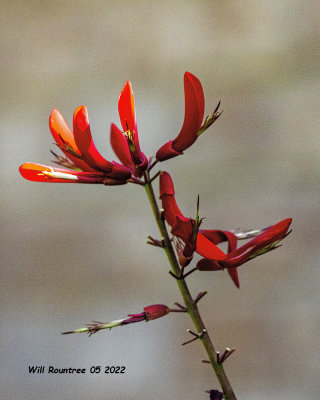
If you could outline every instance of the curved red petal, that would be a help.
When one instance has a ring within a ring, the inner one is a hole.
[[[76,109],[74,113],[73,124],[74,135],[75,141],[78,147],[84,158],[85,162],[91,166],[92,168],[106,172],[106,173],[111,172],[112,168],[112,163],[105,159],[97,150],[92,138],[89,121],[87,110],[85,106],[81,106]]]
[[[45,165],[33,163],[24,163],[19,169],[20,174],[26,179],[33,181],[41,182],[64,183],[103,183],[104,175],[101,173],[81,172],[77,171],[53,167]]]
[[[182,216],[182,214],[175,200],[175,197],[171,195],[166,195],[162,197],[162,207],[164,210],[164,216],[167,223],[172,227],[175,225],[177,216]]]
[[[268,246],[283,239],[286,235],[292,221],[290,217],[272,226],[267,229],[262,233],[248,242],[244,245],[228,254],[226,260],[224,261],[226,266],[240,265],[247,261],[256,253]]]
[[[118,109],[122,127],[124,131],[128,130],[133,131],[137,134],[137,129],[135,109],[134,98],[132,89],[130,81],[127,81],[119,95],[118,102]]]
[[[171,177],[169,173],[165,171],[164,171],[162,172],[161,172],[159,181],[160,193],[160,198],[161,200],[164,195],[174,195],[175,193],[174,189],[174,185]]]
[[[176,222],[176,217],[179,216],[184,217],[178,206],[175,200],[174,191],[174,187],[172,179],[169,173],[164,171],[160,175],[159,183],[160,191],[160,198],[162,201],[162,207],[164,210],[164,216],[166,221],[172,228]]]
[[[49,120],[49,125],[51,133],[54,139],[58,146],[63,152],[74,164],[76,166],[83,170],[94,170],[82,160],[82,155],[77,146],[74,137],[73,133],[66,122],[61,113],[57,109],[53,109],[50,115]],[[69,147],[70,151],[65,150]]]
[[[118,103],[118,109],[122,127],[124,131],[130,131],[132,135],[131,141],[132,139],[134,149],[131,154],[134,163],[139,164],[140,168],[143,168],[142,164],[143,164],[146,158],[144,154],[141,152],[140,147],[137,128],[135,108],[133,92],[131,86],[130,81],[127,81],[122,90],[119,96]]]
[[[199,231],[197,235],[196,246],[196,252],[202,256],[209,259],[214,260],[222,260],[226,258],[225,254],[222,250],[209,240],[202,234]]]
[[[113,150],[121,162],[131,170],[135,169],[134,168],[134,164],[132,161],[127,141],[124,136],[122,132],[116,125],[112,123],[111,125],[110,134],[110,140]]]
[[[192,145],[198,137],[197,133],[202,124],[204,113],[204,96],[202,86],[198,78],[187,71],[184,76],[185,104],[185,116],[182,128],[178,136],[173,140],[172,145],[173,149],[178,152],[182,152]]]
[[[202,230],[202,229],[198,231],[202,234],[213,243],[217,245],[218,244],[225,241],[228,241],[228,253],[235,250],[237,246],[237,237],[232,232],[219,230]]]

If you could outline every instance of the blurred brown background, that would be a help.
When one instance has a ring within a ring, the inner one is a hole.
[[[187,316],[178,314],[146,324],[142,323],[97,334],[90,339],[86,335],[60,336],[61,331],[80,327],[93,319],[105,321],[120,318],[131,312],[140,312],[144,306],[156,303],[172,304],[180,299],[175,281],[169,277],[167,261],[161,251],[145,245],[146,235],[156,231],[144,191],[135,186],[114,187],[33,183],[23,180],[18,173],[19,164],[29,161],[51,164],[50,148],[54,149],[47,119],[53,106],[58,108],[70,124],[75,106],[87,104],[96,146],[107,158],[114,159],[109,142],[110,122],[118,122],[117,97],[126,80],[131,79],[135,95],[140,141],[144,152],[149,156],[180,130],[184,115],[183,74],[187,70],[198,76],[204,87],[207,114],[222,100],[223,116],[182,156],[160,166],[171,173],[175,182],[178,201],[185,215],[194,215],[196,196],[200,194],[202,216],[206,217],[203,227],[224,229],[265,227],[287,217],[293,217],[293,232],[278,250],[252,261],[239,269],[241,289],[237,291],[226,273],[198,273],[189,278],[193,294],[205,289],[210,292],[201,303],[200,308],[217,348],[236,347],[237,351],[225,365],[239,399],[271,400],[319,399],[319,208],[319,65],[319,1],[282,1],[11,1],[1,0],[1,174],[2,182],[1,361],[2,398],[6,400],[99,399],[208,399],[203,390],[219,387],[209,367],[199,362],[205,356],[199,342],[181,348],[181,343],[189,338],[186,329],[192,326]],[[28,365],[88,368],[93,365],[126,365],[126,375],[95,375],[76,376],[28,375]]]

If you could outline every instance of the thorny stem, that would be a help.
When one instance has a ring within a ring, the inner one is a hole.
[[[197,306],[197,302],[193,298],[186,283],[185,279],[176,279],[176,280],[185,304],[186,309],[191,318],[196,329],[199,335],[199,339],[202,343],[206,351],[213,369],[221,385],[226,400],[237,400],[222,364],[218,363],[216,359],[216,351],[207,330],[203,322]],[[144,173],[145,184],[144,186],[161,236],[164,240],[164,249],[171,267],[172,273],[177,276],[179,276],[181,271],[163,218],[160,212],[148,171]]]

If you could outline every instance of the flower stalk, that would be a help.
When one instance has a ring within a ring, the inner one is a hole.
[[[210,361],[210,363],[218,379],[224,394],[226,400],[236,400],[236,397],[225,371],[222,364],[217,362],[216,354],[217,354],[211,339],[202,319],[197,305],[197,301],[193,298],[184,277],[180,279],[176,279],[180,292],[183,298],[186,310],[192,320],[198,334],[197,340],[198,338],[203,345]],[[165,223],[164,219],[158,205],[154,192],[151,180],[148,171],[144,172],[145,185],[144,185],[153,213],[156,222],[162,239],[164,244],[163,248],[167,256],[171,268],[171,272],[176,276],[180,276],[181,270],[171,242]]]

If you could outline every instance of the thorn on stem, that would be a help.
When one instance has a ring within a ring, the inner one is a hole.
[[[196,303],[197,303],[209,292],[205,291],[200,291],[194,300],[195,302]]]
[[[163,239],[159,240],[158,240],[154,238],[150,235],[149,236],[148,234],[147,239],[149,239],[146,243],[154,246],[157,247],[163,248],[164,246],[164,242],[163,244],[164,240]]]
[[[175,274],[171,271],[169,271],[170,275],[174,277],[174,278],[178,280],[182,280],[184,279],[191,274],[197,270],[197,268],[196,267],[192,269],[185,274],[183,274],[184,270],[184,267],[182,267],[180,271],[180,274],[178,275]]]
[[[217,362],[219,364],[221,364],[225,362],[227,358],[228,358],[237,350],[234,348],[231,349],[227,347],[222,355],[220,357],[220,353],[218,351],[216,352]]]
[[[151,183],[160,175],[162,171],[158,171],[150,180],[150,184]]]
[[[207,330],[205,329],[203,329],[201,333],[195,333],[189,329],[187,329],[187,332],[194,336],[194,338],[190,340],[183,343],[181,344],[184,345],[185,345],[193,342],[198,339],[202,338],[205,333],[207,333]]]
[[[177,302],[173,303],[182,310],[185,311],[187,311],[187,308],[179,303]]]
[[[163,221],[165,220],[165,219],[164,215],[165,211],[162,207],[160,210],[160,216]]]

